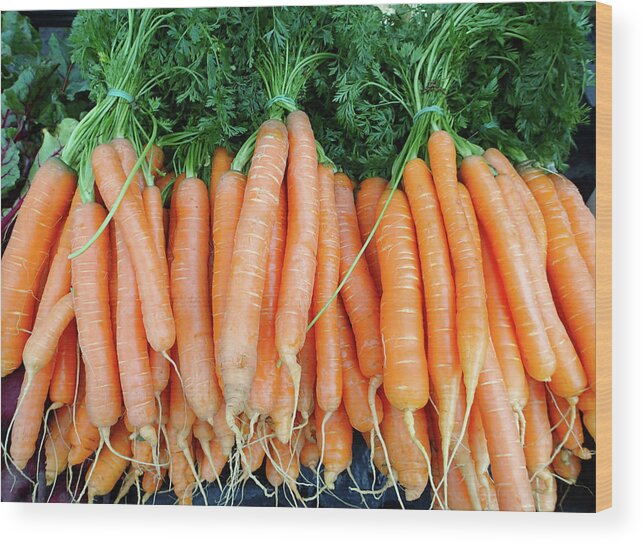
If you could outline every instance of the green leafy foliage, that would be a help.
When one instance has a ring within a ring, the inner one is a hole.
[[[5,203],[12,205],[26,189],[30,171],[46,134],[57,133],[58,125],[65,118],[78,118],[89,106],[86,83],[70,60],[70,48],[66,38],[52,34],[45,45],[38,32],[30,23],[28,18],[16,12],[3,12],[2,17],[2,151],[2,196]],[[3,216],[10,208],[3,208]]]

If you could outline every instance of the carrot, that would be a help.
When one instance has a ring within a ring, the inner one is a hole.
[[[124,138],[115,138],[109,143],[118,155],[124,173],[128,177],[133,170],[138,159],[135,150],[130,141]],[[145,185],[145,181],[142,168],[135,170],[133,182],[138,189],[138,196],[143,192]]]
[[[313,305],[315,314],[321,314],[315,325],[315,335],[317,360],[316,365],[316,400],[323,412],[332,412],[338,408],[342,400],[342,365],[340,354],[337,299],[333,296],[339,283],[340,254],[339,235],[334,190],[334,175],[331,167],[320,165],[318,169],[318,175],[320,191],[319,204],[321,217],[319,229],[319,246],[317,252],[318,265],[316,270]]]
[[[548,467],[550,463],[553,449],[553,442],[547,409],[545,385],[528,377],[527,379],[529,390],[529,400],[524,410],[525,422],[525,429],[524,450],[526,465],[532,484],[534,500],[538,511],[550,510],[550,498],[553,491],[555,497],[556,483]]]
[[[542,262],[546,262],[547,246],[547,233],[544,219],[537,202],[512,164],[498,149],[490,148],[485,151],[484,157],[491,166],[500,174],[508,176],[512,181],[515,188],[519,195],[522,206],[531,226],[537,241]]]
[[[76,391],[79,356],[78,351],[78,342],[77,331],[75,321],[72,321],[61,336],[55,356],[54,369],[50,383],[49,396],[51,402],[70,405],[73,404]]]
[[[155,186],[158,187],[159,191],[163,191],[176,177],[176,174],[173,172],[169,172],[164,175],[156,178],[155,181]],[[171,198],[172,187],[169,189],[170,193]]]
[[[227,151],[227,149],[223,147],[217,147],[214,151],[212,158],[211,173],[209,183],[210,207],[212,217],[216,217],[214,213],[215,208],[217,185],[223,174],[229,171],[232,163],[233,155]]]
[[[424,342],[424,331],[422,283],[415,230],[407,198],[402,191],[396,189],[376,233],[377,250],[382,277],[381,330],[385,353],[385,360],[383,381],[386,397],[396,409],[413,411],[424,407],[428,401],[429,391],[429,381]],[[381,194],[376,214],[381,214],[389,193],[388,189]]]
[[[275,327],[275,339],[281,362],[287,366],[292,376],[295,396],[295,409],[298,405],[298,397],[301,378],[301,368],[297,361],[297,355],[304,345],[308,322],[308,314],[312,301],[317,261],[317,254],[320,223],[320,194],[318,172],[316,142],[308,117],[303,111],[294,111],[288,115],[287,122],[289,143],[287,180],[288,198],[288,227]]]
[[[304,430],[304,443],[299,456],[301,465],[315,471],[319,465],[320,455],[316,437],[316,425],[314,413],[309,416],[308,422]]]
[[[491,251],[490,245],[484,230],[481,234],[481,243],[485,283],[487,294],[487,304],[492,342],[499,362],[508,397],[513,410],[519,418],[527,403],[528,395],[527,383],[520,353],[515,329],[505,291],[497,264]]]
[[[352,427],[363,433],[369,432],[375,428],[368,396],[369,392],[369,382],[362,374],[358,365],[354,336],[343,303],[339,299],[338,304],[338,323],[340,354],[343,374],[343,388],[342,397],[345,409]],[[376,393],[375,398],[375,408],[377,416],[377,423],[381,422],[383,414],[381,400]]]
[[[9,241],[2,257],[1,290],[1,376],[5,377],[21,365],[24,346],[27,340],[34,321],[36,300],[34,295],[40,272],[47,262],[48,254],[56,235],[56,226],[61,222],[69,207],[76,184],[76,177],[73,171],[57,158],[51,158],[43,164],[32,181],[19,212]]]
[[[69,466],[74,466],[81,463],[97,450],[100,442],[100,436],[98,428],[91,424],[87,410],[85,389],[84,372],[81,367],[79,387],[77,399],[72,409],[72,422],[66,434],[66,440],[70,445],[70,451],[68,457],[68,462]]]
[[[470,156],[462,161],[460,172],[464,182],[468,189],[481,224],[487,235],[501,275],[514,321],[520,349],[526,370],[535,379],[543,381],[551,378],[556,366],[556,359],[548,338],[540,309],[535,298],[534,290],[526,261],[521,249],[519,236],[512,228],[510,215],[500,190],[489,167],[482,157]]]
[[[179,432],[176,428],[172,427],[167,430],[169,444],[168,446],[170,454],[170,478],[173,489],[181,505],[192,505],[192,495],[197,486],[194,476],[189,466],[189,462],[185,454],[186,450],[191,457],[190,449],[182,448],[178,445],[178,439]],[[183,437],[184,441],[188,439],[190,432],[187,436]]]
[[[78,338],[85,365],[87,410],[91,421],[94,426],[107,429],[116,423],[121,414],[121,389],[119,381],[117,356],[110,324],[109,292],[107,279],[109,248],[109,234],[104,230],[94,244],[80,256],[72,260],[72,277],[73,299],[78,331]],[[78,206],[72,213],[72,251],[78,251],[98,229],[106,216],[105,208],[95,203],[85,203]]]
[[[298,403],[298,410],[304,421],[308,420],[314,412],[316,379],[316,366],[317,362],[315,330],[314,327],[308,331],[304,345],[299,354],[299,360],[302,370]],[[309,315],[310,319],[314,318],[314,309],[312,306]]]
[[[174,312],[176,316],[177,342],[184,388],[188,402],[198,418],[212,423],[221,403],[221,395],[216,381],[212,324],[208,284],[209,203],[206,185],[198,178],[190,178],[183,181],[176,191],[176,203],[177,219],[173,250],[174,258],[171,270],[171,291]]]
[[[296,487],[296,483],[300,470],[300,464],[298,451],[289,444],[283,444],[278,441],[270,441],[269,456],[266,466],[266,476],[270,484],[277,488],[285,483],[293,492],[298,499],[300,497]]]
[[[476,476],[483,492],[480,496],[485,499],[489,503],[491,494],[489,472],[490,460],[487,441],[482,420],[478,406],[474,403],[471,414],[468,430],[468,439],[472,457],[475,467]],[[466,484],[466,480],[460,471],[460,474]],[[449,501],[450,507],[456,506]],[[472,504],[471,509],[475,509]]]
[[[572,485],[576,483],[580,474],[581,468],[581,460],[569,450],[564,447],[556,456],[552,462],[552,467],[555,473]]]
[[[586,205],[576,185],[564,176],[560,174],[550,174],[549,177],[553,182],[560,201],[564,208],[567,214],[577,246],[586,264],[590,274],[595,281],[596,277],[596,220],[590,209]]]
[[[435,185],[431,174],[425,162],[419,159],[413,159],[406,164],[403,174],[403,183],[409,202],[417,234],[418,246],[424,290],[426,326],[427,359],[429,375],[435,389],[438,408],[440,433],[443,438],[442,447],[443,462],[447,462],[448,450],[453,432],[457,399],[462,373],[458,356],[456,325],[455,289],[446,234]]]
[[[256,363],[261,304],[266,272],[265,264],[267,260],[271,233],[277,215],[280,189],[284,175],[288,150],[287,129],[281,122],[270,120],[263,123],[258,132],[255,150],[250,167],[247,186],[235,236],[234,248],[231,261],[220,340],[216,348],[216,358],[227,408],[229,415],[237,415],[245,409],[256,367]]]
[[[229,171],[222,175],[214,190],[216,192],[214,209],[212,213],[212,232],[213,254],[211,296],[212,304],[213,326],[213,336],[216,351],[219,343],[224,314],[224,308],[234,244],[235,234],[240,216],[246,183],[246,176],[239,172]]]
[[[163,149],[157,145],[153,143],[152,147],[148,153],[147,158],[152,176],[154,179],[158,179],[164,172],[163,171],[164,161],[165,157]]]
[[[360,369],[363,375],[369,378],[382,377],[384,355],[380,332],[380,318],[379,297],[373,280],[370,274],[366,260],[362,256],[357,261],[354,268],[342,287],[341,293],[355,337]],[[340,237],[340,279],[344,281],[362,246],[353,195],[353,184],[346,175],[339,173],[335,175],[335,195]]]
[[[169,273],[168,264],[166,256],[166,244],[164,228],[164,211],[160,187],[154,186],[146,185],[143,191],[143,205],[145,214],[151,233],[152,238],[160,260],[161,271],[165,281],[169,284]],[[157,395],[166,388],[169,378],[169,361],[160,353],[150,349],[148,357],[152,375],[154,392]]]
[[[575,405],[569,403],[561,397],[557,396],[550,391],[546,396],[549,418],[552,430],[557,443],[562,445],[571,451],[581,459],[591,459],[591,453],[583,446],[584,440],[583,432],[581,423],[577,413],[577,409]]]
[[[556,309],[549,285],[544,262],[539,258],[537,241],[526,215],[521,208],[521,200],[513,182],[508,176],[501,174],[495,177],[513,221],[513,227],[519,234],[526,262],[532,279],[532,283],[536,300],[540,308],[548,337],[556,358],[556,368],[551,380],[551,387],[554,392],[566,398],[572,398],[578,396],[587,386],[587,381],[581,363]]]
[[[86,478],[88,493],[88,503],[91,504],[96,496],[101,496],[110,493],[125,470],[129,462],[125,458],[131,457],[131,442],[129,438],[129,433],[121,419],[114,427],[111,433],[110,440],[112,447],[120,455],[117,455],[108,448],[102,448],[97,458],[92,464],[87,474]]]
[[[406,500],[411,501],[419,499],[428,484],[428,467],[424,457],[417,446],[412,440],[406,424],[404,412],[396,409],[385,396],[382,400],[383,407],[382,434],[387,447],[392,467],[397,475],[397,479],[404,489]],[[416,436],[427,452],[430,450],[428,435],[428,424],[425,412],[417,409],[413,414]]]
[[[334,412],[324,413],[320,407],[316,404],[315,418],[317,422],[326,420],[323,433],[318,434],[319,447],[321,454],[321,461],[324,466],[324,482],[326,487],[331,490],[335,488],[335,483],[339,475],[350,466],[352,458],[352,429],[347,415],[342,403]]]
[[[233,432],[228,425],[226,419],[226,410],[224,405],[222,405],[214,418],[213,428],[215,432],[216,439],[220,442],[222,451],[225,456],[229,456],[235,443],[235,437]]]
[[[519,432],[515,422],[498,362],[492,344],[489,344],[485,365],[481,373],[476,391],[476,402],[479,407],[488,447],[491,468],[500,511],[534,511],[535,508],[524,454],[520,440]]]
[[[203,460],[198,463],[202,473],[204,466],[207,466],[210,474],[214,474],[216,471],[215,463],[210,446],[211,441],[216,441],[214,430],[211,424],[204,420],[196,419],[193,425],[193,435],[195,440],[197,440],[204,458]]]
[[[63,406],[55,411],[54,416],[50,419],[49,424],[48,436],[45,442],[45,469],[46,485],[49,486],[55,482],[57,476],[63,472],[67,466],[67,459],[70,449],[69,445],[65,440],[65,436],[72,422],[72,409],[68,406]]]
[[[246,421],[243,422],[241,431],[244,436],[243,453],[241,459],[242,473],[242,480],[246,480],[262,466],[265,457],[264,444],[266,440],[265,433],[265,424],[261,423],[253,434],[249,435],[249,423],[245,417]]]
[[[273,400],[273,406],[269,416],[271,425],[278,440],[284,444],[290,442],[292,415],[295,408],[294,401],[293,381],[289,369],[283,364],[278,370],[278,375],[275,386],[275,390]]]
[[[211,462],[204,463],[202,470],[202,476],[207,482],[211,483],[219,479],[219,477],[228,460],[228,455],[224,454],[221,442],[217,438],[213,438],[207,445],[209,451],[203,450],[206,458],[211,458]]]
[[[46,319],[37,320],[32,333],[25,345],[23,353],[23,361],[28,381],[32,380],[34,375],[41,370],[44,366],[49,364],[55,353],[60,338],[67,327],[74,318],[73,296],[69,292],[59,300],[51,309]]]
[[[375,177],[363,180],[359,185],[356,198],[356,211],[362,243],[364,243],[372,231],[377,219],[376,209],[378,201],[388,182],[384,179]],[[381,276],[376,248],[375,244],[369,244],[364,253],[368,266],[369,271],[374,283],[378,295],[381,296]]]
[[[262,302],[257,355],[257,366],[248,403],[248,415],[253,421],[262,416],[267,416],[272,411],[273,399],[278,373],[277,365],[278,355],[275,343],[275,321],[286,239],[287,221],[287,210],[286,187],[282,184],[280,192],[279,203],[276,221],[271,234],[270,244]]]
[[[581,410],[583,422],[590,435],[596,440],[596,398],[595,391],[589,389],[579,397],[578,408]]]
[[[116,253],[118,278],[117,285],[116,324],[116,348],[120,381],[127,418],[142,437],[152,445],[156,445],[156,432],[153,426],[156,419],[156,405],[146,339],[139,295],[137,288],[135,274],[131,259],[125,243],[125,235],[120,227],[116,224]]]
[[[485,301],[484,281],[480,256],[475,246],[472,233],[469,229],[458,197],[455,144],[449,134],[443,131],[432,132],[428,142],[428,150],[432,172],[443,218],[454,271],[456,315],[456,335],[461,367],[467,394],[467,405],[470,409],[479,375],[484,363],[488,339],[488,319]]]
[[[520,172],[539,205],[546,222],[548,238],[547,272],[554,296],[562,310],[563,318],[569,334],[577,350],[590,386],[594,388],[596,377],[596,345],[595,290],[594,282],[580,253],[572,232],[570,223],[564,208],[560,202],[553,183],[549,177],[540,170],[527,167]]]
[[[125,241],[135,270],[147,338],[151,346],[158,352],[168,351],[175,342],[175,329],[170,300],[168,283],[164,280],[159,256],[155,247],[150,228],[146,218],[140,194],[135,185],[130,185],[114,216],[115,222],[126,234]],[[126,176],[120,163],[117,152],[110,145],[102,144],[97,147],[92,154],[92,166],[98,188],[108,208],[111,209],[126,180]]]
[[[526,464],[530,477],[548,467],[553,449],[553,442],[547,408],[545,385],[528,377],[527,381],[529,389],[529,400],[524,411],[526,423],[524,449]]]

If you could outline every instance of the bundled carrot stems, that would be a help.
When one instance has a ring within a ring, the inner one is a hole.
[[[171,489],[180,504],[212,501],[214,487],[221,505],[241,501],[249,480],[269,498],[296,506],[315,505],[341,481],[351,482],[356,507],[367,507],[391,487],[401,507],[416,501],[426,508],[446,509],[551,511],[557,507],[556,478],[573,484],[590,452],[584,445],[583,430],[595,433],[595,223],[573,183],[560,173],[585,109],[580,98],[588,80],[587,9],[580,5],[464,5],[362,6],[103,11],[79,12],[72,35],[76,62],[89,81],[96,106],[82,119],[60,157],[45,162],[32,181],[2,260],[2,376],[7,376],[24,364],[23,388],[3,448],[8,470],[23,472],[30,459],[44,457],[47,487],[65,474],[67,491],[74,501],[108,495],[145,504]],[[360,432],[369,451],[373,482],[364,490],[356,484],[352,454],[355,435]],[[528,104],[554,102],[556,111],[534,111]],[[558,96],[561,78],[569,86]]]

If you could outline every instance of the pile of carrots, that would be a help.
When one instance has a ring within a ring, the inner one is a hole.
[[[556,478],[573,483],[590,452],[584,447],[581,421],[595,435],[595,220],[571,181],[527,164],[514,166],[496,149],[456,162],[455,143],[445,131],[433,131],[428,142],[429,164],[417,158],[405,164],[401,190],[376,177],[355,183],[320,159],[308,115],[295,109],[284,122],[273,118],[260,125],[248,173],[231,169],[233,158],[224,148],[214,151],[209,181],[164,171],[162,150],[157,147],[142,161],[126,138],[95,147],[91,160],[96,199],[82,198],[74,172],[56,157],[48,160],[38,172],[26,196],[2,260],[2,377],[24,365],[24,382],[4,452],[7,471],[22,471],[43,444],[47,485],[76,467],[84,477],[73,496],[78,501],[117,492],[119,501],[135,486],[143,503],[169,486],[183,505],[222,477],[227,464],[226,498],[250,479],[269,495],[282,486],[302,504],[300,467],[310,467],[323,477],[317,493],[331,492],[342,473],[350,473],[354,431],[361,433],[370,450],[372,465],[388,478],[384,488],[360,491],[377,495],[392,486],[410,502],[431,495],[427,508],[550,511],[556,506]],[[155,178],[149,182],[141,173],[140,163],[148,162]],[[107,228],[100,229],[109,212],[114,214]],[[268,484],[256,474],[263,466]]]

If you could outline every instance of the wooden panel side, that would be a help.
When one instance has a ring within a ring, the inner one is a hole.
[[[596,52],[597,59],[596,86],[597,95],[596,118],[596,176],[597,258],[596,295],[597,299],[596,332],[597,349],[596,452],[596,507],[597,511],[612,507],[612,302],[612,116],[612,8],[608,4],[596,3],[596,29],[597,33]]]

